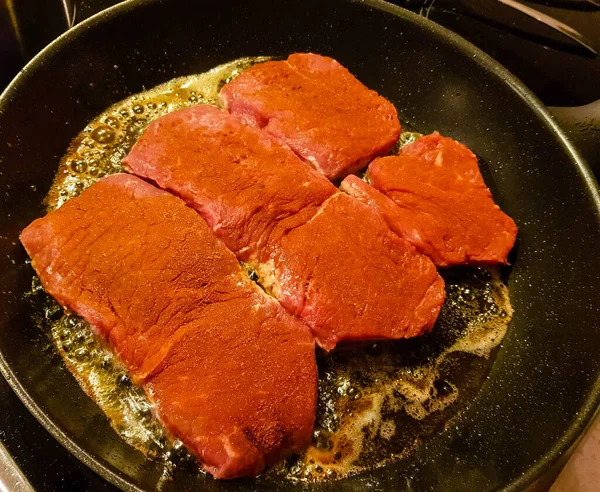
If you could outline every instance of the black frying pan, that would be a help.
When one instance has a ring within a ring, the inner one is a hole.
[[[520,235],[509,286],[516,314],[487,382],[447,430],[430,439],[409,458],[373,472],[320,487],[324,490],[361,490],[367,486],[379,490],[519,490],[531,482],[574,442],[600,402],[600,317],[598,300],[600,295],[600,198],[592,174],[534,96],[498,64],[462,39],[420,17],[380,1],[268,0],[252,1],[146,0],[126,2],[90,19],[56,41],[31,62],[0,98],[1,234],[0,369],[26,406],[66,448],[104,477],[125,489],[153,489],[163,469],[126,444],[114,433],[96,405],[85,396],[31,319],[31,309],[22,294],[30,287],[31,273],[17,235],[30,221],[44,213],[41,203],[69,141],[97,114],[116,101],[177,76],[204,71],[216,65],[246,55],[284,55],[296,51],[312,51],[336,57],[368,86],[395,102],[402,119],[425,133],[436,129],[467,144],[483,158],[485,177],[499,203],[519,224]],[[222,482],[181,470],[163,489],[245,490],[257,486],[254,480]]]

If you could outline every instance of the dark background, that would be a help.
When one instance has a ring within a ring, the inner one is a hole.
[[[462,35],[502,63],[525,83],[548,106],[573,106],[587,104],[600,98],[600,57],[591,55],[572,41],[554,33],[546,27],[491,0],[466,1],[456,0],[429,1],[430,8],[419,1],[407,0],[394,2],[420,13]],[[4,379],[0,377],[0,438],[37,491],[116,490],[63,449],[29,413],[14,394]],[[74,24],[105,8],[115,4],[118,0],[80,0],[75,7],[72,0],[0,0],[0,90],[4,88],[27,61],[54,38]],[[550,2],[522,2],[545,12],[577,29],[600,49],[600,10],[584,0],[555,0]]]

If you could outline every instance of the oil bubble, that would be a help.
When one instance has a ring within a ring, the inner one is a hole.
[[[110,116],[105,119],[105,123],[109,126],[115,129],[118,129],[120,126],[120,124],[117,118]]]
[[[91,138],[97,142],[101,144],[109,144],[114,142],[115,138],[115,133],[113,129],[108,126],[103,125],[96,128],[91,134]]]
[[[142,114],[144,111],[144,107],[141,105],[138,104],[133,107],[133,109],[134,113],[138,114]]]
[[[382,422],[379,432],[381,436],[382,437],[387,440],[389,440],[395,435],[396,431],[396,426],[394,422],[389,420],[387,421]]]

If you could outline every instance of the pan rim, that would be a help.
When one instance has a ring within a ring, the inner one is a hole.
[[[446,40],[464,54],[468,54],[475,59],[476,63],[502,79],[551,129],[558,138],[565,151],[577,168],[582,178],[586,193],[594,202],[596,220],[600,227],[600,189],[597,181],[588,165],[543,104],[516,76],[489,55],[459,35],[432,21],[408,10],[383,0],[341,0],[349,3],[362,4],[408,21],[430,31],[435,35]],[[49,417],[23,386],[5,359],[4,355],[0,351],[0,372],[13,390],[29,411],[55,439],[75,457],[99,475],[121,489],[128,491],[144,492],[110,464],[99,458],[91,455],[73,441],[60,426]],[[43,64],[46,58],[55,51],[72,42],[82,33],[100,23],[109,21],[114,17],[156,2],[156,0],[125,0],[120,3],[106,9],[90,17],[59,36],[31,59],[15,77],[0,95],[0,115],[11,100],[11,93],[22,81],[35,74],[37,67]],[[537,463],[529,468],[526,472],[503,489],[508,492],[520,490],[531,484],[553,465],[557,459],[573,446],[600,406],[600,376],[593,386],[594,390],[580,410],[567,431],[542,455]]]

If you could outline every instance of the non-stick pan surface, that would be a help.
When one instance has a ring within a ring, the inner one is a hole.
[[[499,203],[521,227],[509,286],[516,314],[489,377],[478,394],[446,429],[420,447],[410,458],[371,473],[321,486],[325,490],[362,490],[366,485],[378,490],[518,490],[533,480],[573,442],[598,405],[600,392],[600,312],[599,199],[595,181],[573,149],[531,93],[494,61],[460,38],[422,18],[379,1],[270,0],[244,1],[157,0],[129,1],[88,20],[45,49],[8,88],[0,100],[0,190],[1,194],[0,237],[0,366],[5,377],[35,416],[73,453],[107,479],[125,489],[155,489],[163,467],[145,458],[117,437],[97,407],[84,394],[31,318],[31,309],[23,297],[32,279],[17,235],[30,221],[44,213],[41,203],[69,141],[99,112],[126,96],[178,76],[196,73],[241,56],[284,55],[297,51],[311,51],[335,57],[363,81],[395,103],[403,120],[425,132],[436,130],[460,140],[482,157],[485,177]],[[163,490],[244,490],[255,487],[280,489],[283,484],[258,484],[252,480],[221,482],[187,471],[179,471]]]

